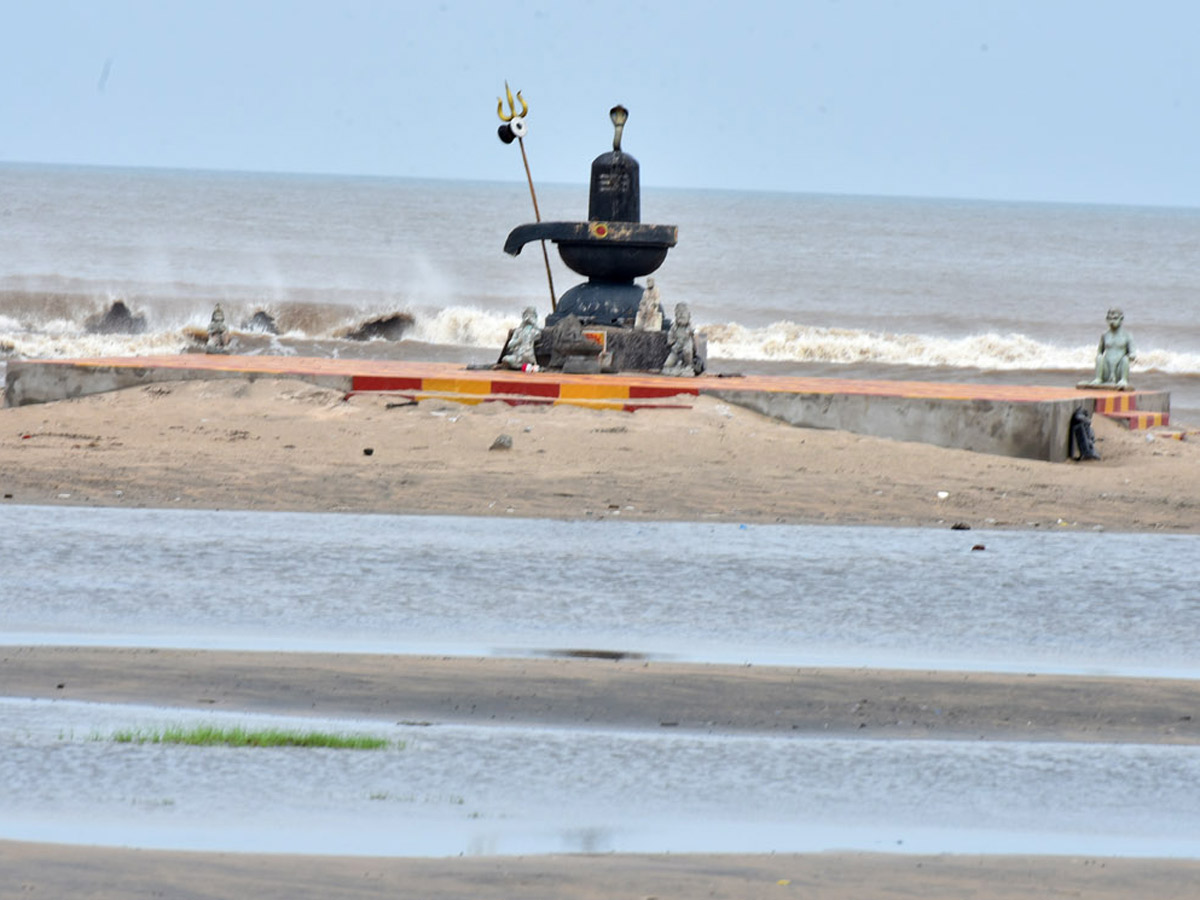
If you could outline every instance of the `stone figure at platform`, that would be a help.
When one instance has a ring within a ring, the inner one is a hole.
[[[1095,450],[1095,439],[1091,424],[1092,420],[1090,412],[1081,407],[1075,410],[1070,421],[1070,430],[1068,456],[1073,459],[1080,460],[1099,460],[1100,456]]]
[[[648,278],[646,287],[641,298],[635,320],[635,330],[656,332],[662,330],[663,319],[660,295],[653,278]]]
[[[696,374],[695,361],[695,339],[694,330],[691,324],[690,310],[686,303],[680,303],[675,305],[674,320],[668,332],[668,355],[662,369],[662,374],[677,376],[692,376]]]
[[[219,304],[214,308],[207,331],[206,351],[210,353],[224,353],[228,343],[228,331],[223,310]]]
[[[536,371],[537,365],[535,346],[542,333],[542,329],[537,324],[537,313],[535,307],[529,306],[523,311],[521,323],[512,332],[506,344],[499,363],[505,368]]]
[[[1108,309],[1106,317],[1108,329],[1100,338],[1096,361],[1095,375],[1092,381],[1081,383],[1078,387],[1114,387],[1120,390],[1125,390],[1129,388],[1128,382],[1130,363],[1136,359],[1136,354],[1131,336],[1123,328],[1123,312],[1118,308]]]

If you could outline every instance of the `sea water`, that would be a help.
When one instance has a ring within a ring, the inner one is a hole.
[[[1200,598],[1193,576],[1200,535],[956,531],[907,528],[470,518],[462,517],[111,509],[0,506],[0,557],[5,563],[0,644],[49,643],[521,656],[588,649],[701,662],[961,669],[1200,677]]]
[[[260,309],[274,317],[280,335],[269,340],[242,335],[242,352],[380,356],[490,362],[527,304],[550,313],[551,292],[537,247],[511,259],[501,249],[509,230],[534,218],[526,185],[352,177],[87,168],[2,164],[0,170],[0,355],[8,358],[180,352],[189,344],[186,327],[205,327],[217,302],[236,332]],[[1200,322],[1193,311],[1200,291],[1200,210],[655,189],[650,160],[643,162],[642,221],[679,225],[679,242],[655,276],[669,316],[676,302],[687,302],[708,342],[714,371],[757,371],[926,380],[1072,384],[1090,372],[1106,309],[1121,306],[1141,357],[1133,368],[1136,386],[1171,391],[1175,415],[1200,415]],[[586,217],[587,185],[539,185],[542,219],[576,221]],[[120,299],[146,322],[137,335],[91,335],[86,323]],[[400,313],[413,322],[399,341],[354,342],[345,337],[361,324]],[[581,280],[550,254],[555,297]]]

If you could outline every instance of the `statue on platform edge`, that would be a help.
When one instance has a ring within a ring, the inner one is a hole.
[[[695,362],[695,336],[691,321],[690,309],[686,303],[677,303],[674,312],[675,317],[668,332],[668,355],[662,369],[662,374],[676,376],[693,376],[697,374]]]
[[[206,353],[225,353],[228,345],[228,331],[223,310],[218,303],[213,311],[207,330]]]
[[[1122,310],[1114,307],[1109,309],[1106,316],[1108,330],[1101,336],[1096,357],[1096,367],[1094,377],[1090,382],[1082,382],[1077,387],[1084,388],[1108,387],[1120,390],[1129,390],[1128,381],[1131,361],[1136,360],[1136,353],[1131,336],[1123,327],[1124,314]]]
[[[521,323],[511,332],[500,359],[500,365],[505,368],[527,371],[537,371],[537,364],[535,346],[542,333],[542,329],[537,325],[537,312],[535,307],[529,306],[524,309]]]

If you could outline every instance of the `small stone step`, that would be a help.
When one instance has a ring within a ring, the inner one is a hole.
[[[1096,397],[1094,411],[1101,414],[1108,415],[1132,412],[1136,410],[1136,396],[1132,393],[1122,393]]]
[[[1144,430],[1169,425],[1169,413],[1163,412],[1119,411],[1107,411],[1102,413],[1106,417],[1116,421],[1130,430]]]

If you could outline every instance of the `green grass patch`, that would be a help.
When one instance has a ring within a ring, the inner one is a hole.
[[[145,744],[179,744],[196,746],[267,747],[294,747],[369,750],[390,747],[393,742],[383,738],[365,736],[341,735],[315,731],[307,732],[274,729],[252,730],[241,728],[220,728],[212,726],[196,726],[191,728],[171,727],[153,731],[128,729],[114,732],[109,739],[118,743]]]

